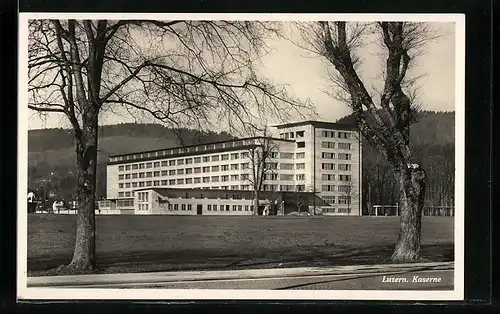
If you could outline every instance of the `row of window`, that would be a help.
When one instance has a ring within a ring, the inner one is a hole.
[[[337,138],[347,139],[351,139],[351,133],[349,132],[338,131],[337,134]],[[335,138],[335,131],[322,131],[321,135],[322,137],[331,138]]]
[[[339,192],[348,194],[352,194],[353,193],[353,189],[351,185],[341,185],[337,186],[333,185],[322,185],[322,189],[321,187],[322,192]]]
[[[337,159],[340,160],[351,160],[352,158],[352,154],[344,153],[338,153],[337,155]],[[336,154],[335,153],[327,152],[322,152],[321,157],[323,159],[335,159]]]
[[[160,151],[141,153],[112,157],[110,159],[111,162],[133,160],[145,158],[149,158],[189,153],[202,152],[222,149],[227,148],[241,147],[242,146],[255,144],[255,139],[246,139],[248,140],[243,140],[231,142],[218,143],[202,145],[197,146],[167,149]]]
[[[305,133],[305,131],[300,131],[292,132],[280,133],[280,138],[287,139],[300,138],[304,137]]]
[[[332,174],[322,174],[322,181],[336,181],[336,175]],[[341,174],[337,176],[338,181],[352,181],[352,176],[350,175]]]
[[[155,168],[171,166],[175,166],[193,164],[211,162],[209,161],[216,162],[222,160],[222,161],[233,160],[248,158],[249,152],[243,152],[241,153],[236,153],[216,155],[211,156],[195,157],[184,158],[173,160],[168,160],[152,162],[148,162],[128,165],[119,166],[119,171],[124,171],[142,169]],[[271,158],[275,158],[278,156],[274,152]]]
[[[323,141],[322,142],[322,148],[336,149],[335,148],[335,142]],[[351,148],[351,143],[338,143],[337,148],[340,149],[350,150]]]

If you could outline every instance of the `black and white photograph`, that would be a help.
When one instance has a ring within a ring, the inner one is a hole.
[[[464,300],[465,15],[456,14],[188,14],[19,13],[18,206],[18,300],[132,299],[159,300]]]

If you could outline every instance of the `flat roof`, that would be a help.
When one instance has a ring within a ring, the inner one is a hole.
[[[180,149],[196,147],[201,147],[201,146],[217,144],[233,142],[249,140],[258,139],[268,139],[276,141],[291,142],[295,142],[294,140],[284,139],[271,137],[255,136],[257,137],[237,138],[230,140],[202,143],[204,144],[198,144],[183,146],[171,147],[153,150],[141,151],[136,151],[128,153],[109,155],[110,159],[112,157],[117,157],[131,155],[136,154],[153,153],[162,151],[168,149]]]
[[[322,121],[308,120],[309,121],[304,121],[287,123],[283,124],[276,125],[272,126],[275,127],[279,129],[283,129],[286,128],[307,125],[311,125],[316,128],[334,129],[339,130],[345,130],[358,131],[358,130],[357,126],[353,125],[339,123]]]

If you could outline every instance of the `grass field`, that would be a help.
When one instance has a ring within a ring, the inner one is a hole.
[[[96,252],[99,272],[108,273],[158,271],[288,267],[323,266],[387,263],[397,240],[399,229],[399,217],[276,217],[158,216],[96,216],[97,234]],[[28,276],[52,275],[51,269],[70,262],[73,248],[77,217],[66,215],[53,215],[35,214],[28,217]],[[422,229],[422,258],[431,261],[453,261],[453,217],[424,217]]]

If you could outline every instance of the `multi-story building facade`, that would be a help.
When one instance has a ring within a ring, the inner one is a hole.
[[[362,155],[361,136],[356,127],[342,124],[316,121],[305,121],[301,122],[284,124],[276,126],[280,133],[280,138],[294,140],[296,145],[295,158],[295,169],[298,190],[312,191],[318,195],[330,205],[322,208],[324,214],[339,214],[362,215],[362,195],[361,191],[362,183]]]
[[[340,186],[347,186],[347,180],[354,184],[360,184],[354,190],[358,191],[361,183],[359,166],[361,150],[354,131],[332,131],[331,127],[340,125],[324,124],[317,122],[305,122],[297,124],[290,124],[277,126],[282,138],[256,137],[221,142],[112,156],[107,167],[107,202],[101,202],[100,210],[110,213],[128,213],[143,214],[161,212],[152,208],[153,204],[161,205],[156,196],[152,203],[153,195],[162,189],[208,189],[213,190],[252,191],[257,185],[259,173],[263,175],[261,190],[271,192],[309,192],[325,197],[330,206],[320,202],[326,213],[335,214],[360,214],[359,206],[360,198],[350,198],[349,210],[335,210],[335,204],[344,205]],[[346,138],[339,138],[335,147],[322,148],[323,142],[333,140],[333,137],[322,139],[322,130],[342,135],[349,134]],[[266,171],[253,171],[261,161],[256,155],[263,156],[262,149],[269,149],[264,162]],[[327,156],[346,158],[336,168],[330,169],[333,160]],[[202,214],[208,213],[208,205],[203,206]],[[185,208],[193,206],[190,201],[185,200]],[[236,211],[232,214],[244,214],[252,211]],[[344,183],[338,186],[332,182],[337,179]],[[247,206],[235,201],[234,206]],[[211,209],[210,214],[216,214]]]

